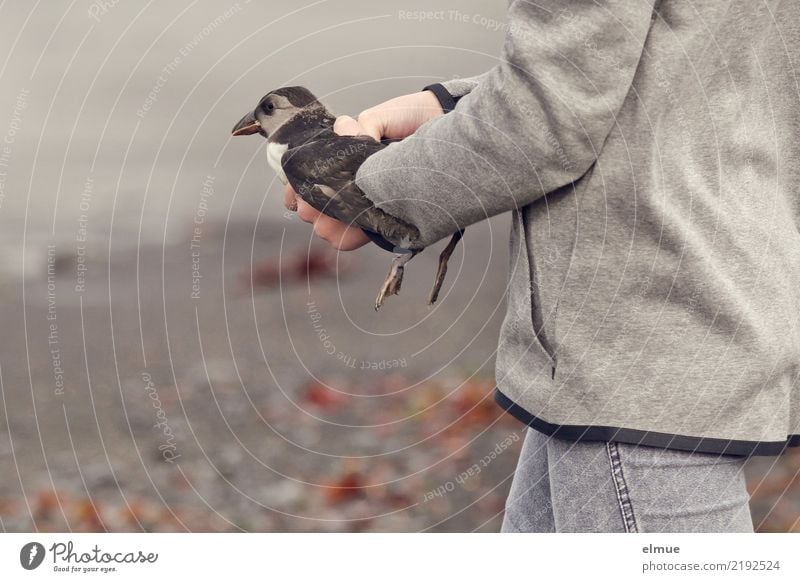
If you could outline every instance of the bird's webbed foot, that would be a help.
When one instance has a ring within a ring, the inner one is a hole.
[[[446,275],[448,262],[463,234],[464,229],[453,234],[447,246],[444,248],[439,257],[439,262],[434,284],[429,297],[428,306],[433,305],[437,300]]]
[[[413,258],[420,251],[413,251],[396,255],[392,262],[390,270],[380,290],[375,302],[375,310],[377,311],[382,305],[386,297],[398,294],[402,283],[404,272],[404,265]]]

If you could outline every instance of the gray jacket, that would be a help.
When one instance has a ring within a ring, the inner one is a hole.
[[[614,440],[687,450],[735,454],[777,454],[800,443],[800,195],[800,6],[796,0],[539,0],[511,2],[505,46],[497,66],[478,78],[444,83],[444,99],[461,97],[453,111],[422,126],[413,136],[369,158],[357,174],[357,184],[383,209],[416,225],[428,244],[497,213],[512,211],[510,288],[497,358],[497,401],[522,421],[547,434],[574,440]]]

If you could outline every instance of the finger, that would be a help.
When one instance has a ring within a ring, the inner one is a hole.
[[[296,199],[298,216],[302,221],[313,224],[320,218],[327,218],[301,198],[297,197]]]
[[[342,223],[326,216],[319,219],[314,225],[314,234],[338,250],[343,251],[347,251],[356,249],[368,243],[369,239],[360,228],[352,227],[348,227]]]
[[[349,251],[354,250],[367,244],[371,241],[360,228],[353,227],[349,227],[339,238],[332,243],[339,251]]]
[[[366,110],[360,114],[359,114],[357,122],[360,126],[362,133],[368,135],[377,141],[380,141],[385,134],[385,124],[381,115],[375,113],[370,110]]]
[[[330,224],[325,218],[329,218],[323,215],[314,222],[313,229],[315,236],[331,244],[336,237],[336,231],[340,231],[335,224]]]
[[[297,195],[291,185],[286,185],[284,191],[284,205],[288,210],[293,211],[297,211],[298,207],[297,199]]]
[[[335,120],[333,129],[336,134],[347,136],[356,136],[361,134],[361,127],[355,119],[349,116],[340,116]]]
[[[335,248],[339,248],[337,242],[342,239],[348,229],[346,225],[322,213],[315,221],[313,225],[313,233],[319,238],[330,244]]]

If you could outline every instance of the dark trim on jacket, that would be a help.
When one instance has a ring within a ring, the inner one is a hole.
[[[519,421],[549,436],[571,441],[611,441],[685,451],[740,456],[775,456],[784,453],[788,447],[800,447],[800,435],[789,435],[786,441],[751,441],[696,437],[633,429],[603,426],[563,425],[553,424],[537,417],[517,404],[496,388],[494,396],[496,403]]]
[[[453,97],[443,85],[439,83],[435,83],[424,87],[422,91],[431,91],[437,98],[445,114],[448,113],[454,109],[460,97]]]

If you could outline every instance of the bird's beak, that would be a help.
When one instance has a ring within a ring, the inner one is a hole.
[[[243,117],[234,127],[232,131],[232,136],[250,135],[259,132],[261,128],[261,125],[255,117],[254,112],[250,112]]]

